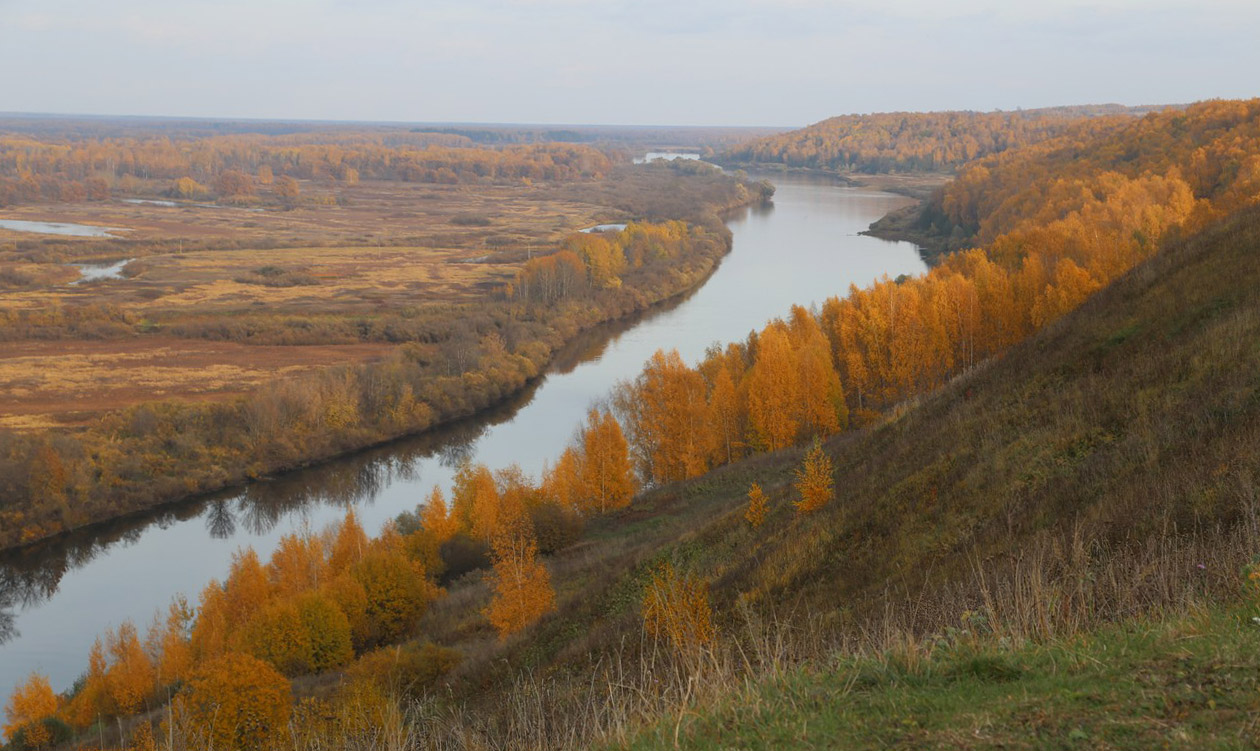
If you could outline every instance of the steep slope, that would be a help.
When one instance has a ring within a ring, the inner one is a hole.
[[[558,609],[516,635],[500,641],[483,614],[491,590],[484,570],[451,581],[448,595],[432,604],[417,630],[427,640],[459,651],[460,665],[451,667],[448,653],[417,642],[368,654],[342,676],[331,672],[294,682],[300,697],[338,697],[328,705],[302,703],[299,719],[329,747],[353,746],[368,726],[407,736],[401,747],[578,748],[598,741],[621,742],[668,719],[671,736],[694,709],[750,701],[784,675],[823,676],[805,692],[831,698],[854,674],[904,662],[909,675],[941,678],[912,701],[959,701],[944,684],[960,678],[955,657],[937,651],[966,635],[980,662],[961,677],[982,699],[1008,668],[1040,676],[1017,690],[1052,692],[1064,684],[1039,673],[1045,649],[1073,649],[1070,640],[1091,633],[1077,660],[1121,654],[1130,673],[1150,669],[1178,635],[1126,653],[1118,647],[1146,619],[1175,630],[1198,627],[1190,615],[1203,609],[1236,624],[1240,572],[1260,548],[1255,512],[1260,482],[1260,207],[1252,206],[1174,242],[1073,311],[1022,343],[864,429],[838,436],[824,445],[836,467],[837,499],[812,515],[797,515],[792,484],[802,447],[762,455],[639,496],[630,508],[593,519],[581,542],[558,552],[547,561]],[[663,563],[688,578],[712,609],[715,638],[680,644],[651,637],[644,628],[644,602]],[[1222,626],[1216,632],[1220,646],[1168,669],[1167,678],[1199,685],[1215,680],[1213,664],[1249,650],[1253,637]],[[766,523],[755,530],[743,519],[748,490],[755,481],[768,492],[770,509]],[[365,676],[378,681],[386,709],[367,708],[339,692]],[[1134,718],[1190,732],[1182,715],[1153,713]],[[1236,663],[1229,663],[1228,694],[1217,706],[1237,708]],[[1079,675],[1084,692],[1112,680],[1110,672]],[[871,710],[904,697],[893,692],[868,697]],[[829,706],[790,707],[807,722]],[[1194,722],[1212,724],[1216,707],[1196,708]],[[871,691],[897,686],[877,676]]]
[[[469,615],[486,595],[479,582],[454,586],[422,628],[440,642],[461,646],[469,658],[445,680],[448,694],[462,710],[443,729],[505,748],[577,745],[593,736],[623,737],[629,727],[753,676],[836,653],[868,653],[983,621],[985,632],[1010,644],[1063,637],[1123,618],[1183,612],[1196,603],[1229,601],[1238,592],[1241,568],[1258,550],[1255,517],[1260,474],[1260,209],[1251,208],[1167,248],[1040,334],[864,432],[838,437],[826,446],[835,461],[838,499],[820,512],[801,518],[793,510],[792,476],[802,449],[763,455],[645,495],[628,511],[599,521],[584,543],[551,561],[560,609],[518,640],[494,647]],[[642,633],[640,603],[652,572],[662,560],[708,580],[720,639],[700,663],[663,655]],[[747,490],[755,480],[771,495],[771,514],[765,526],[753,531],[742,518]],[[580,718],[584,733],[560,732]],[[515,715],[499,711],[510,697]]]

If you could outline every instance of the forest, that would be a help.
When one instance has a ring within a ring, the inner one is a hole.
[[[1082,120],[1096,120],[1085,127],[1103,129],[1154,109],[1141,107],[1100,106],[1096,107],[1062,107],[1004,112],[883,113],[834,117],[796,131],[770,136],[728,149],[717,158],[720,163],[741,166],[804,168],[844,173],[948,172],[979,158],[1034,144],[1061,134],[1070,127],[1080,127]]]
[[[1094,637],[1094,630],[1123,617],[1199,618],[1198,633],[1214,633],[1204,603],[1237,603],[1219,618],[1243,622],[1255,609],[1255,541],[1239,499],[1254,498],[1256,435],[1256,199],[1260,194],[1260,101],[1210,102],[1113,121],[1083,121],[1048,139],[990,155],[964,168],[924,209],[972,247],[946,256],[925,275],[856,287],[813,310],[798,306],[742,341],[715,346],[694,366],[662,350],[578,426],[573,442],[535,482],[513,467],[461,466],[448,505],[442,489],[370,539],[351,513],[337,528],[287,538],[267,564],[242,550],[225,580],[157,618],[146,639],[129,623],[105,633],[79,686],[60,697],[36,674],[9,701],[5,733],[18,748],[39,747],[124,717],[132,747],[257,748],[345,746],[555,748],[690,739],[715,731],[693,709],[719,715],[735,693],[822,659],[864,697],[895,679],[926,686],[939,669],[955,680],[1019,681],[1010,648]],[[615,235],[569,236],[554,254],[527,262],[494,293],[499,306],[578,316],[606,308],[645,274],[722,243],[716,230],[680,223],[631,225]],[[319,425],[358,425],[369,406],[432,403],[388,388],[412,385],[405,359],[388,363],[401,377],[330,370],[302,398],[236,406],[266,435],[308,441]],[[499,332],[487,332],[478,343],[479,373],[529,365]],[[64,454],[33,444],[37,492],[67,488]],[[316,423],[293,415],[318,392]],[[1230,682],[1219,701],[1246,702]],[[893,615],[887,603],[918,603]]]
[[[176,198],[246,203],[257,200],[260,187],[277,192],[290,185],[284,180],[321,180],[352,185],[361,179],[450,184],[480,182],[598,178],[613,166],[607,154],[590,146],[551,144],[509,145],[498,149],[470,148],[472,141],[461,136],[437,134],[402,134],[387,136],[351,135],[316,140],[307,135],[273,136],[233,135],[182,141],[165,138],[103,138],[58,142],[15,136],[0,137],[0,206],[43,201],[64,202],[108,199],[115,191],[128,195],[150,194]]]

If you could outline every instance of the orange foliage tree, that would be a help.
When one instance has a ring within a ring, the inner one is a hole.
[[[629,504],[635,492],[635,484],[626,441],[618,423],[610,412],[592,409],[588,415],[587,425],[582,434],[582,457],[578,476],[581,504],[586,510],[602,512],[623,507]]]
[[[4,736],[8,740],[12,740],[16,732],[26,726],[32,726],[40,721],[55,714],[58,708],[58,702],[47,677],[36,673],[31,673],[23,684],[19,686],[11,696],[5,708],[5,723],[3,727]],[[34,740],[28,735],[28,743]]]
[[[754,483],[749,487],[748,498],[748,504],[745,513],[745,518],[753,528],[758,528],[763,524],[768,513],[768,500],[759,484]]]
[[[799,498],[795,505],[800,514],[813,513],[834,499],[834,478],[830,456],[824,451],[820,442],[816,440],[806,455],[802,464],[795,472],[796,480],[795,485]]]
[[[492,546],[494,566],[492,583],[494,594],[484,614],[496,629],[501,640],[527,627],[555,608],[555,595],[547,569],[538,558],[536,539],[523,508],[507,510],[505,522],[494,538]]]
[[[267,748],[283,736],[291,709],[290,683],[267,663],[250,656],[236,653],[227,653],[204,664],[192,675],[180,699],[186,718],[189,735],[202,747],[250,751]]]
[[[656,483],[670,482],[697,476],[708,469],[709,442],[705,425],[707,411],[706,386],[700,373],[684,364],[677,350],[668,352],[656,351],[634,382],[620,384],[614,398],[617,409],[626,425],[638,470],[645,481]]]

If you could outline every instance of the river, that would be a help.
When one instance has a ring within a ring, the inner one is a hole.
[[[225,575],[234,551],[251,545],[265,561],[282,535],[306,527],[319,529],[341,518],[352,505],[369,531],[422,501],[435,483],[448,492],[455,466],[466,456],[496,469],[515,462],[536,478],[545,462],[557,458],[592,403],[606,396],[616,381],[634,376],[657,348],[676,348],[688,362],[697,362],[711,343],[742,339],[774,317],[786,316],[792,303],[814,304],[880,277],[922,273],[926,268],[914,246],[859,235],[871,222],[911,201],[905,197],[804,177],[778,175],[773,203],[745,209],[728,219],[734,242],[732,251],[705,284],[688,295],[634,318],[594,330],[562,351],[542,379],[502,407],[450,427],[278,478],[95,528],[0,559],[0,702],[34,669],[49,675],[55,691],[66,690],[85,669],[92,639],[129,618],[142,630],[181,592],[194,604],[206,582]]]

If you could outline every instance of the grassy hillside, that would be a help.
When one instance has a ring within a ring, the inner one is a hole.
[[[1253,205],[1174,242],[1038,334],[862,430],[843,434],[824,444],[835,466],[837,499],[813,515],[797,515],[792,484],[802,447],[765,454],[642,494],[628,509],[592,518],[580,541],[547,559],[558,608],[531,627],[501,642],[483,613],[491,595],[488,572],[478,569],[446,582],[448,595],[432,603],[416,631],[425,639],[367,654],[345,671],[295,680],[294,747],[339,748],[377,742],[392,748],[561,749],[620,743],[651,747],[680,740],[723,747],[788,744],[798,723],[812,742],[949,746],[983,728],[994,744],[1069,746],[1235,743],[1254,710],[1254,640],[1240,596],[1244,570],[1260,550],[1260,266],[1260,208]],[[712,642],[676,646],[645,633],[642,603],[660,563],[666,563],[706,584],[717,636]],[[755,531],[744,519],[744,504],[753,481],[770,495],[769,520]],[[746,714],[745,735],[725,735]],[[365,681],[381,692],[364,699]]]
[[[894,648],[921,660],[936,637],[981,621],[987,638],[1010,645],[1059,641],[1110,622],[1170,617],[1237,597],[1243,567],[1258,549],[1255,511],[1260,485],[1260,305],[1260,210],[1249,209],[1169,247],[1041,334],[872,428],[828,443],[836,468],[838,500],[812,517],[795,516],[791,483],[800,448],[762,456],[644,495],[628,512],[598,521],[585,542],[551,560],[560,610],[520,637],[499,647],[474,615],[487,594],[479,581],[458,582],[421,627],[437,641],[462,648],[467,658],[445,681],[441,734],[499,747],[557,747],[580,744],[594,737],[626,738],[634,727],[697,702],[718,702],[746,680],[842,655],[883,654]],[[708,580],[721,639],[719,647],[697,658],[666,654],[642,633],[639,602],[654,565],[665,559]],[[771,519],[756,533],[742,519],[746,491],[755,480],[771,495]],[[1009,659],[1045,659],[1032,646]],[[1187,681],[1205,679],[1191,661]]]
[[[1260,671],[1260,629],[1250,619],[1253,609],[1218,611],[1163,621],[1137,621],[1075,638],[1016,648],[975,643],[964,636],[940,644],[930,657],[912,662],[892,656],[841,659],[834,663],[797,669],[747,688],[696,715],[663,722],[641,733],[623,748],[750,749],[914,748],[919,749],[1057,749],[1080,748],[1140,749],[1161,748],[1238,749],[1255,747],[1256,674]]]

